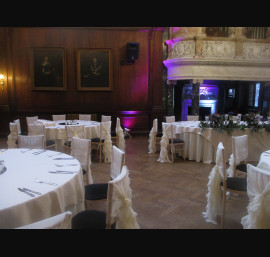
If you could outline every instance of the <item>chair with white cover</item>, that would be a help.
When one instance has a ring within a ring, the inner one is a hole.
[[[26,117],[26,120],[28,132],[29,134],[29,127],[28,129],[29,125],[30,124],[34,124],[34,121],[35,123],[38,119],[38,116],[35,116],[31,117]]]
[[[99,132],[100,137],[98,138],[92,138],[91,141],[92,149],[96,149],[99,153],[99,162],[101,162],[102,156],[102,152],[104,156],[104,162],[106,163],[110,163],[111,161],[112,142],[111,139],[111,121],[108,122],[101,122],[100,125],[100,134]]]
[[[45,149],[45,137],[44,135],[28,136],[22,135],[18,135],[18,148],[22,148],[39,149]]]
[[[85,185],[94,183],[93,182],[93,181],[91,169],[91,140],[79,138],[77,137],[73,137],[71,143],[71,151],[70,155],[77,159],[80,163],[81,167],[82,167],[83,175],[85,175],[86,181],[85,180]]]
[[[232,136],[232,154],[230,155],[229,164],[230,165],[227,171],[230,177],[231,176],[235,176],[242,175],[246,176],[247,174],[247,169],[248,149],[248,135],[245,135],[241,136]]]
[[[16,228],[17,229],[71,229],[71,226],[72,212],[68,211],[63,213],[62,213],[46,219],[27,225]]]
[[[29,124],[28,127],[28,134],[29,136],[40,135],[44,135],[45,139],[45,143],[46,149],[55,150],[56,148],[56,142],[53,140],[47,140],[46,137],[45,125],[41,123],[36,122],[33,124]]]
[[[62,114],[60,115],[52,115],[52,120],[55,121],[65,121],[66,119],[66,114]]]
[[[18,134],[19,136],[18,131],[17,124],[12,122],[10,122],[9,125],[10,130],[10,134],[8,136],[8,140],[7,142],[8,148],[17,148],[18,146]]]
[[[17,127],[18,135],[25,135],[29,134],[26,132],[22,132],[21,127],[20,119],[17,119],[12,122],[16,123]]]
[[[112,131],[111,134],[111,139],[113,144],[114,144],[123,151],[125,151],[125,142],[123,129],[122,129],[120,124],[120,120],[118,117],[116,120],[116,124],[115,131]]]
[[[81,138],[85,138],[85,129],[84,125],[66,125],[66,142],[65,140],[64,146],[67,150],[67,153],[69,153],[71,148],[71,142],[73,137]]]
[[[187,121],[199,121],[199,115],[187,115]]]
[[[91,121],[91,114],[79,114],[79,120],[87,121]]]
[[[174,162],[174,156],[176,152],[176,150],[182,150],[182,154],[184,159],[185,159],[184,146],[184,142],[183,140],[174,138],[174,128],[173,124],[169,123],[162,122],[162,135],[163,133],[160,143],[160,154],[158,160],[160,162]],[[170,151],[172,160],[170,160],[168,155],[168,151]]]
[[[175,122],[175,116],[165,116],[165,119],[166,123],[171,123]]]
[[[107,122],[111,121],[111,116],[107,116],[103,115],[101,117],[101,122]]]
[[[247,190],[247,181],[245,177],[227,177],[224,149],[222,142],[219,142],[216,153],[216,164],[213,168],[209,175],[209,181],[207,185],[208,189],[208,193],[206,195],[207,201],[206,210],[203,215],[207,222],[211,222],[217,225],[217,217],[221,209],[221,214],[220,227],[223,228],[224,226],[225,212],[227,193],[230,195],[231,193],[242,194],[246,194]]]
[[[107,197],[108,183],[92,183],[85,186],[85,200],[93,201],[98,200],[106,199]],[[120,174],[125,161],[125,153],[120,149],[115,146],[113,146],[112,153],[110,171],[110,175],[111,179],[114,179]]]
[[[270,229],[270,173],[258,167],[256,167],[250,164],[247,164],[247,192],[249,199],[249,203],[247,209],[248,214],[241,219],[241,223],[244,229]]]
[[[153,125],[151,130],[149,134],[149,138],[148,143],[149,141],[148,148],[148,153],[156,153],[156,147],[158,143],[159,145],[162,137],[162,132],[158,132],[158,120],[156,117],[153,121]]]
[[[130,185],[129,171],[127,167],[123,166],[120,174],[113,180],[108,183],[108,193],[107,199],[106,212],[101,211],[97,210],[85,210],[75,215],[72,219],[72,229],[109,229],[113,228],[120,229],[139,229],[139,225],[137,222],[137,213],[133,211],[132,204],[132,191]]]

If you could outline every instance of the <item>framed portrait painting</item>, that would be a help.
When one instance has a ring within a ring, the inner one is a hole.
[[[112,49],[77,49],[77,89],[83,91],[110,91],[113,89],[112,68]]]
[[[32,90],[49,90],[66,91],[66,54],[64,48],[30,48],[30,62],[31,82],[31,86]]]

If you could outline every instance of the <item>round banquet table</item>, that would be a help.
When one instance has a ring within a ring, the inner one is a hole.
[[[38,119],[38,123],[39,121],[45,125],[46,137],[47,140],[56,140],[56,150],[61,152],[63,151],[63,147],[64,141],[66,138],[66,121],[65,120],[53,121]],[[100,122],[94,121],[73,120],[76,125],[84,125],[85,129],[85,134],[84,138],[87,139],[98,138],[100,135]],[[67,126],[71,126],[73,125],[69,125]]]
[[[233,131],[232,136],[228,135],[226,132],[220,132],[214,129],[210,128],[205,129],[201,134],[201,128],[199,127],[200,121],[182,121],[178,122],[173,122],[175,137],[181,139],[185,141],[185,145],[184,152],[186,159],[191,160],[196,160],[196,162],[211,163],[215,163],[215,156],[218,143],[221,142],[223,143],[225,150],[225,157],[226,161],[228,161],[232,152],[232,137],[233,136],[237,136],[248,135],[248,161],[259,162],[260,154],[270,148],[270,138],[269,133],[264,128],[260,133],[252,132],[250,128],[246,128],[244,131],[237,129]]]
[[[15,228],[36,222],[56,215],[67,211],[71,211],[73,215],[85,209],[84,202],[84,191],[83,176],[80,164],[78,160],[67,154],[54,151],[38,149],[28,149],[18,148],[16,149],[9,149],[0,153],[0,161],[4,160],[6,171],[0,175],[0,229],[10,229]],[[33,194],[31,196],[18,190],[18,188],[26,188],[41,193],[41,195]],[[49,173],[51,172],[65,171],[71,173]],[[55,165],[64,165],[59,167]]]

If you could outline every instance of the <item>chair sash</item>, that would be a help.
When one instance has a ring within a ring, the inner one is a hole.
[[[118,137],[118,146],[117,144],[118,148],[119,148],[123,151],[125,151],[125,142],[123,130],[120,125],[120,120],[121,119],[117,118],[116,127],[116,133]]]
[[[9,133],[8,138],[7,145],[8,143],[8,148],[17,148],[17,147],[16,143],[15,143],[18,138],[18,131],[17,124],[15,123],[10,122],[9,124],[10,130],[10,135]]]
[[[104,144],[103,146],[104,162],[106,163],[110,163],[111,161],[112,143],[110,131],[110,128],[111,122],[108,122],[106,126],[106,123],[102,123],[100,124],[101,128],[102,129],[100,130],[105,132]],[[102,132],[100,136],[102,136],[103,133]]]
[[[247,191],[249,198],[249,203],[247,209],[248,214],[241,219],[241,223],[244,229],[270,229],[270,221],[269,217],[270,213],[269,203],[270,195],[270,176],[267,172],[249,164],[247,166]]]
[[[220,183],[224,176],[225,164],[224,159],[223,161],[224,155],[224,148],[221,142],[218,146],[217,148],[216,159],[216,164],[213,168],[209,175],[209,181],[207,185],[208,189],[208,193],[206,195],[207,200],[206,211],[202,213],[204,217],[207,222],[211,222],[215,224],[217,224],[217,214],[221,207],[221,206]]]
[[[84,126],[82,125],[80,126],[69,126],[65,127],[67,128],[67,137],[70,142],[72,138],[73,137],[80,138],[84,138]]]
[[[112,217],[119,211],[119,218],[116,224],[116,228],[119,229],[139,229],[139,226],[137,222],[137,213],[133,210],[132,205],[132,191],[130,187],[130,179],[128,175],[129,171],[126,166],[123,166],[123,169],[125,169],[127,173],[124,178],[124,179],[118,182],[114,183],[113,184],[113,191],[112,200],[113,202]]]
[[[153,122],[153,126],[149,134],[149,138],[148,143],[149,141],[148,148],[148,153],[155,153],[156,151],[156,144],[155,135],[157,132],[157,119],[154,119]]]
[[[169,136],[169,135],[171,128],[172,125],[167,123],[162,123],[163,129],[163,134],[160,143],[160,154],[158,160],[160,162],[167,162],[171,163],[171,161],[169,159],[168,154]]]

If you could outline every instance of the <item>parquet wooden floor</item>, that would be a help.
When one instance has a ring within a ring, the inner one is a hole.
[[[205,210],[208,178],[210,172],[215,164],[207,164],[184,160],[180,157],[176,158],[174,163],[161,163],[157,161],[159,153],[151,154],[148,153],[148,135],[144,136],[138,136],[136,135],[131,138],[126,138],[126,164],[130,172],[131,185],[133,196],[132,201],[134,210],[137,214],[137,219],[141,229],[218,229],[217,225],[205,221],[202,214]],[[245,195],[232,195],[228,201],[226,206],[225,229],[242,229],[241,219],[247,212],[248,197]],[[93,151],[91,169],[94,183],[108,182],[110,174],[109,175],[110,164],[100,163],[99,164],[97,154]],[[106,202],[103,200],[95,203],[87,202],[87,208],[94,209],[104,209]],[[5,138],[0,141],[0,147],[6,147],[6,140]]]

